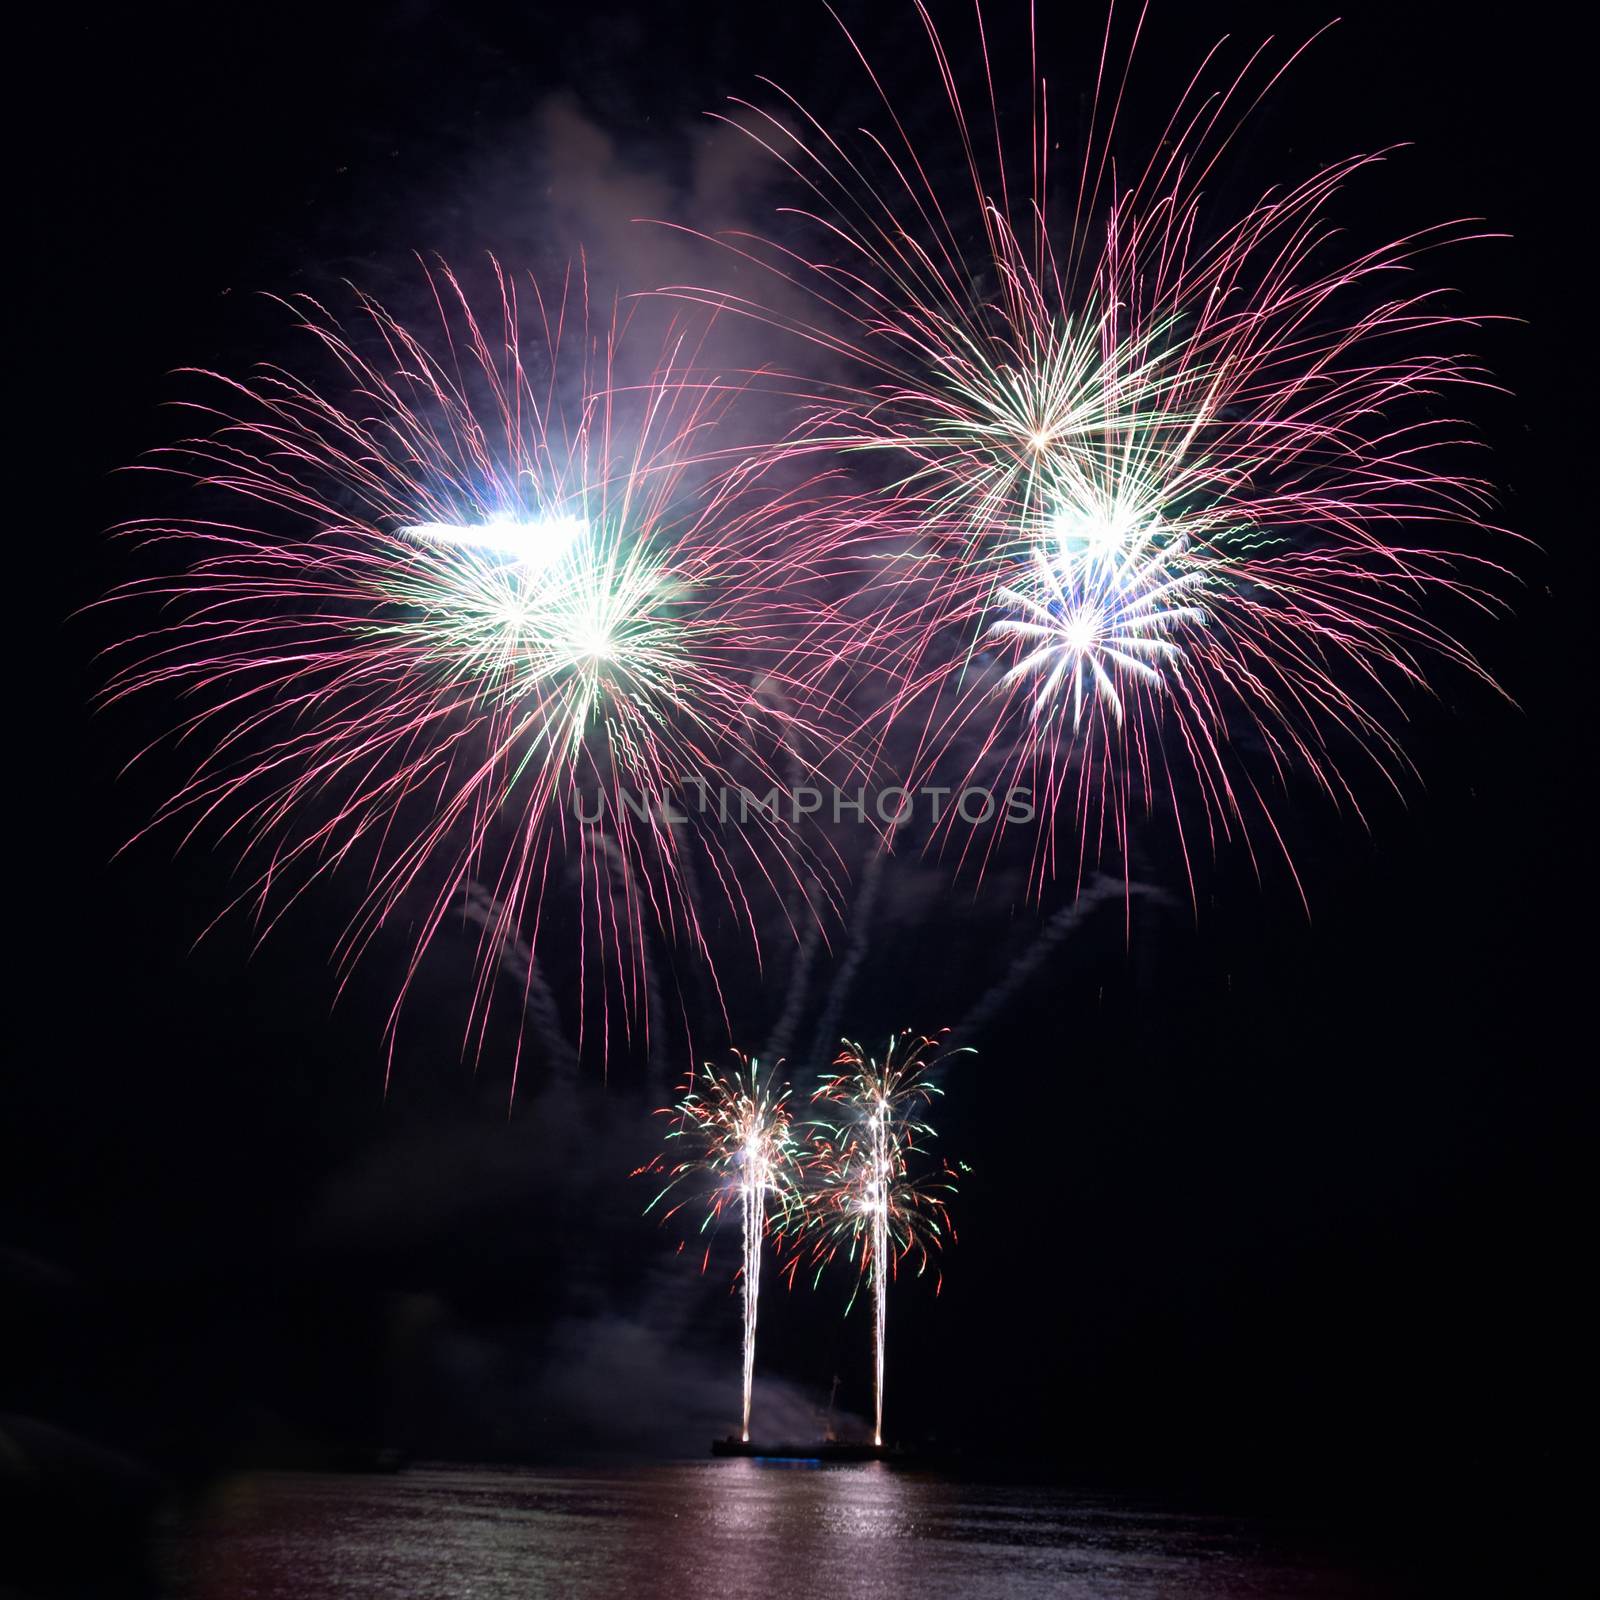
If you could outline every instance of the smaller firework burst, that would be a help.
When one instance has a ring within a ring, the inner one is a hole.
[[[924,1119],[925,1110],[941,1091],[928,1078],[944,1036],[928,1037],[905,1031],[891,1036],[881,1059],[868,1055],[859,1044],[845,1040],[831,1075],[814,1092],[813,1103],[829,1109],[838,1121],[819,1123],[806,1202],[812,1259],[818,1272],[839,1254],[856,1266],[859,1280],[870,1284],[874,1311],[874,1443],[882,1446],[888,1278],[905,1258],[914,1258],[919,1275],[928,1268],[947,1236],[953,1238],[947,1199],[956,1189],[956,1172],[948,1163],[917,1170],[935,1131]]]
[[[1033,685],[1033,716],[1045,714],[1060,694],[1070,689],[1074,731],[1081,726],[1086,700],[1097,695],[1119,725],[1125,711],[1115,678],[1122,672],[1155,687],[1162,683],[1161,665],[1180,662],[1183,652],[1174,635],[1206,623],[1206,610],[1195,602],[1204,575],[1186,562],[1188,538],[1135,500],[1101,502],[1091,494],[1065,497],[1052,514],[1022,576],[997,588],[998,601],[1013,612],[991,624],[989,638],[1019,642],[1023,653],[1001,680],[1007,685],[1026,681]]]
[[[764,1073],[757,1060],[733,1050],[734,1068],[720,1072],[709,1062],[689,1082],[679,1102],[664,1111],[673,1121],[667,1137],[682,1157],[668,1167],[663,1157],[642,1170],[667,1172],[667,1184],[646,1209],[652,1209],[678,1186],[695,1180],[706,1212],[701,1231],[711,1228],[735,1202],[740,1212],[742,1237],[743,1358],[742,1437],[748,1442],[763,1241],[769,1231],[779,1234],[799,1215],[803,1149],[795,1134],[788,1086],[779,1082],[777,1071]],[[664,1214],[670,1218],[693,1198],[687,1195]]]

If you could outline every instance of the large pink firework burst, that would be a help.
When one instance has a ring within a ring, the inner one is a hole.
[[[611,1001],[621,996],[624,1026],[649,1025],[650,940],[664,936],[711,966],[699,897],[714,893],[753,937],[761,897],[822,912],[833,889],[830,865],[777,806],[755,806],[736,828],[693,802],[710,785],[770,794],[823,734],[817,698],[786,693],[810,576],[802,493],[769,490],[758,469],[715,459],[711,433],[737,390],[693,374],[694,341],[675,333],[645,377],[626,385],[614,377],[619,318],[592,335],[581,276],[550,298],[495,266],[492,314],[483,317],[448,268],[426,273],[436,318],[412,329],[360,292],[348,327],[308,298],[288,302],[317,351],[314,380],[271,366],[242,381],[204,374],[221,398],[198,407],[206,428],[152,464],[187,481],[204,513],[128,525],[163,570],[125,586],[118,598],[161,602],[161,622],[125,643],[107,698],[176,690],[186,705],[176,742],[199,756],[158,818],[190,838],[208,829],[241,856],[246,902],[265,931],[315,878],[341,870],[362,892],[335,954],[346,969],[387,923],[411,932],[389,1029],[432,941],[470,890],[494,907],[481,923],[467,1040],[483,1041],[503,949],[517,941],[537,952],[546,912],[579,947],[580,1028],[594,990],[609,1040]]]
[[[1055,174],[1047,86],[1031,49],[1025,168],[1007,159],[1008,95],[998,91],[982,9],[975,7],[977,95],[969,93],[925,6],[917,4],[964,171],[959,182],[911,139],[865,53],[855,51],[879,96],[884,126],[847,137],[786,96],[775,110],[738,100],[729,119],[775,154],[810,198],[788,214],[783,243],[742,236],[722,241],[786,285],[767,300],[680,286],[666,291],[756,317],[808,340],[861,376],[821,383],[784,451],[885,460],[891,482],[835,502],[837,533],[856,550],[865,589],[836,611],[837,659],[882,675],[885,690],[872,716],[876,748],[914,782],[1030,784],[1047,816],[1034,858],[1035,881],[1127,851],[1132,821],[1161,803],[1174,816],[1187,859],[1191,836],[1279,839],[1270,798],[1296,769],[1360,813],[1349,761],[1359,753],[1396,785],[1410,766],[1397,724],[1440,663],[1487,676],[1440,616],[1463,603],[1492,609],[1499,566],[1483,553],[1491,502],[1486,483],[1461,469],[1471,429],[1440,410],[1439,396],[1488,381],[1456,344],[1475,323],[1415,272],[1420,255],[1480,233],[1473,220],[1444,223],[1364,251],[1345,244],[1330,218],[1336,195],[1382,154],[1344,159],[1220,222],[1204,188],[1247,113],[1291,64],[1261,45],[1232,77],[1218,77],[1219,46],[1202,62],[1143,166],[1127,178],[1111,152],[1144,14],[1120,71],[1108,15],[1083,161]]]

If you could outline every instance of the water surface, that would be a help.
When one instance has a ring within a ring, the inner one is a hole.
[[[548,1596],[764,1597],[768,1600],[898,1597],[950,1600],[1051,1596],[1058,1600],[1293,1600],[1390,1596],[1396,1591],[1345,1567],[1309,1535],[1277,1524],[1193,1514],[1052,1487],[967,1483],[875,1463],[830,1467],[711,1460],[707,1462],[564,1472],[415,1469],[391,1476],[260,1475],[236,1480],[171,1534],[163,1555],[169,1590],[185,1600],[535,1600]]]

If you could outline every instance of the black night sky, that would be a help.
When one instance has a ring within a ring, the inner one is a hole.
[[[458,1038],[472,947],[445,940],[425,969],[386,1078],[383,1021],[402,944],[377,944],[336,1006],[327,936],[352,910],[334,877],[257,949],[242,917],[195,941],[229,897],[231,858],[154,838],[115,859],[175,770],[119,767],[167,724],[165,707],[94,711],[112,617],[76,614],[129,569],[103,531],[144,508],[124,466],[173,435],[174,370],[281,356],[287,320],[255,291],[331,294],[346,277],[405,311],[419,284],[413,251],[553,272],[583,243],[599,294],[645,288],[682,265],[639,216],[763,220],[768,205],[701,114],[768,73],[841,122],[863,91],[820,4],[151,6],[41,20],[13,63],[34,108],[11,148],[28,187],[12,248],[36,281],[14,299],[13,608],[35,633],[14,665],[12,963],[0,1264],[14,1348],[0,1369],[0,1413],[44,1476],[22,1476],[37,1511],[98,1517],[101,1539],[62,1567],[29,1556],[21,1592],[142,1593],[144,1520],[245,1468],[350,1466],[387,1450],[412,1460],[529,1461],[699,1454],[734,1405],[738,1318],[716,1255],[706,1278],[643,1211],[649,1185],[628,1178],[658,1137],[647,1065],[626,1053],[556,1095],[536,1051],[508,1120],[509,1037],[463,1061]],[[1281,866],[1228,846],[1200,866],[1192,905],[1154,829],[1135,871],[1173,891],[1092,908],[984,1026],[977,1059],[944,1072],[943,1147],[969,1164],[941,1295],[918,1283],[896,1301],[895,1429],[995,1470],[1143,1488],[1338,1523],[1463,1594],[1537,1528],[1550,1575],[1499,1593],[1554,1594],[1569,1502],[1564,1448],[1590,1434],[1580,1368],[1591,838],[1578,784],[1592,728],[1577,564],[1592,510],[1588,448],[1569,445],[1594,320],[1565,69],[1578,47],[1553,8],[1472,13],[1360,3],[1295,67],[1216,178],[1224,203],[1359,148],[1412,141],[1344,205],[1340,220],[1374,243],[1436,218],[1479,214],[1511,238],[1463,246],[1429,267],[1491,321],[1476,347],[1506,391],[1471,398],[1508,525],[1523,534],[1505,618],[1451,617],[1510,698],[1441,668],[1436,701],[1412,700],[1403,739],[1420,775],[1401,800],[1374,778],[1359,788],[1366,823],[1305,788],[1283,807],[1310,914]],[[844,1025],[864,1038],[965,1016],[1065,902],[996,899],[915,858],[889,875]],[[868,1409],[867,1321],[838,1284],[768,1292],[759,1362],[769,1408],[805,1428],[840,1374],[839,1407]],[[1134,145],[1217,36],[1303,38],[1328,13],[1231,1],[1155,7],[1124,135]],[[1090,85],[1099,8],[1043,6],[1042,49],[1070,126],[1074,91]],[[910,104],[925,85],[913,13],[887,0],[843,12]],[[789,950],[762,981],[732,962],[735,1021],[759,1047],[782,1001]]]

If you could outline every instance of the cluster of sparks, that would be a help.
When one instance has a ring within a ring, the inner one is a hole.
[[[223,386],[229,402],[205,410],[212,428],[157,464],[222,497],[218,518],[134,523],[130,531],[164,550],[178,540],[199,553],[182,572],[134,582],[121,595],[161,601],[163,624],[129,641],[110,699],[164,687],[190,702],[178,742],[203,753],[160,817],[192,834],[214,820],[254,870],[242,895],[266,926],[314,879],[350,861],[368,876],[366,894],[338,949],[352,958],[389,922],[415,929],[394,1014],[432,938],[474,882],[487,888],[497,911],[482,930],[471,1025],[482,1041],[500,950],[517,937],[533,945],[549,883],[577,881],[581,985],[592,938],[600,977],[633,1001],[648,982],[647,939],[662,929],[709,966],[693,859],[696,849],[737,918],[753,931],[759,890],[825,898],[832,875],[779,811],[758,811],[747,831],[699,830],[675,803],[686,778],[770,786],[817,734],[816,702],[785,695],[781,660],[807,581],[785,494],[760,489],[757,468],[710,471],[698,443],[737,390],[687,380],[682,342],[669,344],[646,381],[624,388],[610,377],[618,330],[581,344],[573,374],[561,362],[562,329],[579,318],[570,283],[553,307],[530,285],[536,316],[517,306],[517,284],[500,274],[498,316],[486,326],[449,270],[429,275],[441,326],[430,342],[363,297],[364,341],[309,301],[293,307],[348,387],[329,395],[282,369]],[[243,507],[270,512],[262,527],[223,520]]]
[[[762,1253],[770,1235],[791,1276],[803,1260],[818,1273],[836,1259],[848,1262],[873,1305],[874,1444],[882,1446],[888,1291],[890,1279],[907,1259],[922,1274],[952,1232],[947,1200],[956,1191],[956,1169],[926,1159],[934,1132],[924,1113],[940,1091],[929,1077],[943,1039],[904,1032],[891,1036],[880,1059],[849,1040],[811,1097],[815,1115],[802,1126],[792,1115],[789,1088],[735,1051],[736,1068],[721,1073],[707,1063],[670,1108],[669,1154],[641,1170],[666,1173],[666,1183],[647,1211],[687,1184],[689,1189],[663,1214],[666,1221],[695,1198],[704,1204],[703,1230],[736,1206],[741,1220],[743,1336],[742,1429],[749,1440]]]
[[[1204,189],[1245,110],[1282,75],[1261,49],[1214,91],[1209,56],[1131,181],[1111,153],[1133,56],[1118,77],[1108,18],[1089,133],[1067,182],[1050,186],[1054,141],[1043,77],[1029,64],[1026,184],[1000,137],[1011,116],[976,12],[986,103],[969,111],[950,53],[918,0],[959,159],[938,162],[913,145],[885,95],[886,130],[857,147],[790,98],[775,112],[741,100],[728,119],[773,152],[810,198],[786,217],[786,242],[724,241],[772,274],[741,294],[670,285],[659,293],[760,320],[826,349],[833,374],[773,444],[730,458],[716,431],[739,387],[699,371],[680,334],[641,383],[612,379],[617,324],[596,341],[565,287],[554,305],[497,270],[496,314],[484,320],[448,270],[428,275],[439,324],[430,338],[359,296],[360,339],[310,300],[292,304],[338,382],[331,389],[275,367],[222,385],[205,431],[157,464],[187,479],[216,509],[132,526],[158,550],[185,549],[187,567],[127,586],[167,610],[112,676],[110,699],[161,688],[184,697],[180,742],[200,755],[160,817],[190,834],[213,823],[252,866],[242,895],[266,927],[309,882],[349,863],[366,887],[337,953],[352,959],[387,925],[411,929],[396,1012],[433,937],[473,882],[497,909],[482,928],[469,1028],[482,1042],[500,949],[534,941],[551,887],[577,884],[581,1031],[591,960],[648,1023],[649,940],[661,935],[713,966],[695,883],[709,871],[722,904],[759,944],[754,891],[823,916],[837,898],[826,850],[765,809],[739,830],[698,830],[671,805],[683,780],[785,791],[804,760],[844,748],[901,779],[1027,786],[1041,816],[1031,886],[1057,872],[1063,837],[1078,877],[1160,803],[1175,818],[1193,890],[1192,840],[1281,838],[1270,799],[1299,773],[1360,814],[1347,757],[1365,756],[1396,786],[1410,763],[1393,724],[1439,662],[1485,676],[1432,612],[1438,598],[1492,609],[1495,565],[1470,547],[1489,526],[1487,486],[1457,469],[1465,438],[1438,398],[1488,380],[1448,342],[1474,324],[1413,276],[1420,255],[1477,229],[1452,222],[1362,252],[1341,244],[1330,217],[1337,194],[1378,156],[1352,156],[1219,221]],[[895,1151],[841,1145],[841,1192]],[[894,464],[888,485],[840,487],[863,451]],[[611,797],[603,825],[573,812],[585,787]],[[797,288],[824,308],[814,322],[789,311]],[[557,359],[564,338],[583,345],[575,374]],[[870,1229],[856,1237],[873,1263],[887,1247]]]
[[[812,1255],[819,1269],[840,1253],[854,1264],[872,1296],[874,1339],[874,1444],[882,1446],[888,1284],[902,1260],[913,1259],[919,1273],[927,1268],[946,1237],[953,1237],[946,1201],[955,1189],[955,1172],[948,1164],[918,1170],[917,1158],[934,1136],[923,1110],[940,1091],[927,1077],[941,1040],[906,1032],[891,1037],[880,1061],[847,1040],[831,1075],[812,1096],[837,1119],[824,1127],[816,1157],[818,1180],[811,1197]]]
[[[1108,16],[1090,132],[1077,171],[1051,189],[1052,130],[1044,79],[1032,68],[1029,186],[1018,185],[1000,131],[1014,107],[999,95],[981,8],[975,13],[987,103],[964,104],[950,53],[918,0],[935,69],[947,96],[955,161],[936,163],[912,142],[861,48],[846,35],[881,98],[886,127],[853,146],[787,95],[775,111],[741,100],[727,118],[785,165],[810,202],[792,210],[827,252],[733,235],[722,241],[784,286],[771,301],[680,285],[682,297],[758,318],[850,361],[866,381],[827,384],[782,448],[790,453],[874,453],[897,465],[893,483],[838,501],[835,527],[859,550],[866,591],[841,612],[839,657],[883,681],[878,750],[901,728],[900,754],[917,781],[935,768],[973,783],[1006,767],[1077,833],[1079,875],[1108,845],[1125,856],[1132,817],[1169,801],[1188,859],[1187,811],[1216,839],[1276,829],[1262,784],[1235,752],[1262,749],[1276,783],[1304,771],[1339,804],[1360,805],[1340,763],[1359,753],[1396,785],[1410,764],[1391,726],[1402,688],[1427,690],[1430,661],[1487,675],[1430,613],[1442,595],[1490,610],[1499,567],[1469,546],[1489,527],[1487,485],[1457,468],[1470,439],[1438,404],[1442,394],[1488,382],[1465,356],[1428,347],[1476,325],[1413,277],[1419,255],[1478,233],[1473,222],[1447,223],[1361,253],[1340,247],[1330,208],[1342,188],[1380,156],[1341,160],[1218,227],[1204,207],[1204,185],[1248,109],[1283,73],[1259,48],[1232,80],[1210,87],[1213,51],[1172,114],[1148,166],[1127,182],[1111,152],[1134,52],[1118,79]],[[1034,863],[1041,877],[1057,868],[1054,832],[1042,830]],[[1465,550],[1417,534],[1442,524],[1468,532]],[[815,323],[793,310],[797,286],[826,310]],[[1063,189],[1072,207],[1059,225],[1050,202]]]
[[[1092,504],[1059,506],[1033,549],[1031,568],[997,589],[997,600],[1008,613],[991,624],[987,639],[1020,642],[1023,653],[1001,680],[1004,685],[1030,680],[1033,718],[1052,714],[1057,696],[1070,690],[1072,729],[1081,729],[1087,704],[1102,703],[1119,725],[1125,716],[1118,680],[1130,676],[1137,685],[1160,686],[1163,667],[1181,662],[1183,651],[1177,639],[1186,628],[1204,625],[1208,617],[1199,600],[1204,576],[1186,565],[1186,535],[1168,531],[1157,516],[1142,514],[1137,506]]]
[[[762,1254],[770,1224],[779,1232],[798,1218],[805,1153],[794,1128],[788,1089],[776,1087],[770,1074],[763,1074],[757,1061],[735,1052],[736,1068],[720,1073],[708,1062],[673,1108],[669,1142],[685,1152],[668,1169],[666,1186],[647,1209],[653,1209],[666,1194],[692,1177],[707,1178],[705,1228],[714,1224],[735,1201],[741,1222],[743,1337],[742,1438],[749,1439]],[[669,1219],[687,1202],[687,1196],[664,1214]]]

